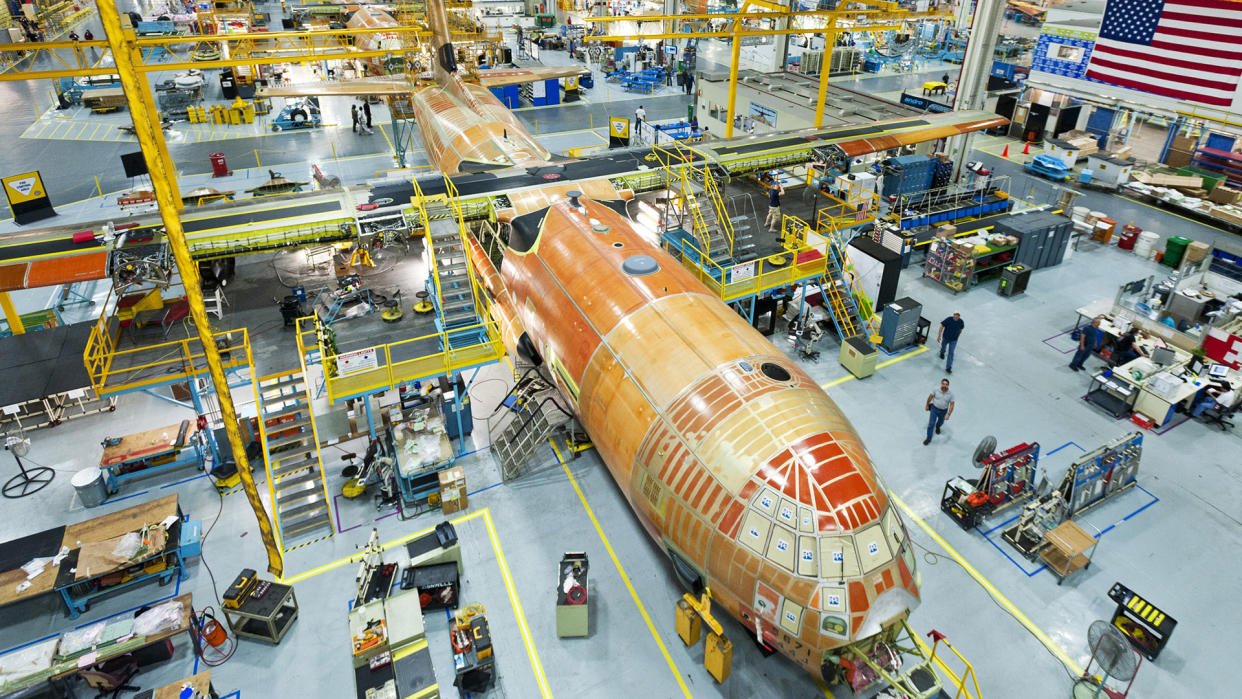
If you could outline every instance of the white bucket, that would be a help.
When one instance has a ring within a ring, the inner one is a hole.
[[[1133,249],[1134,254],[1143,258],[1149,258],[1155,245],[1159,239],[1159,235],[1153,231],[1145,230],[1140,233],[1137,239]]]
[[[1072,210],[1072,219],[1081,222],[1085,222],[1090,212],[1089,208],[1084,206],[1075,206]]]
[[[1088,223],[1094,224],[1101,219],[1107,218],[1107,214],[1105,212],[1097,211],[1090,211],[1087,220]]]

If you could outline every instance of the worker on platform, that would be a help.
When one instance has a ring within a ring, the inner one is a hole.
[[[769,205],[767,217],[764,224],[770,232],[775,232],[781,225],[781,207],[780,197],[785,194],[785,189],[778,179],[774,177],[769,173],[766,173],[764,182],[768,190],[769,198]]]

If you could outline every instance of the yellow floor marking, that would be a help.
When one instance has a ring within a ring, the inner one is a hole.
[[[451,520],[455,527],[477,518],[482,518],[486,527],[514,612],[531,664],[544,697],[552,696],[517,594],[500,544],[488,508],[477,511]],[[294,576],[281,578],[281,584],[292,585],[320,574],[359,561],[367,554],[364,550],[359,552]],[[383,551],[402,545],[433,531],[435,527],[429,527],[380,545]]]
[[[653,638],[657,644],[669,668],[675,677],[684,695],[688,698],[692,696],[687,687],[680,672],[655,628],[626,571],[622,565],[586,499],[584,494],[553,441],[549,438],[548,442],[552,446],[557,458],[579,498],[587,514],[619,573]]]
[[[395,152],[395,148],[392,141],[388,135],[382,123],[378,128],[388,144],[390,151]]]
[[[935,531],[912,511],[903,501],[890,491],[889,496],[902,510],[907,517],[915,522],[929,535],[969,574],[1000,604],[1009,612],[1076,675],[1081,675],[1084,670],[1047,636],[1048,635],[1019,610]]]
[[[877,370],[921,354],[928,351],[928,347],[924,344],[919,350],[893,358],[881,363],[877,364]],[[821,388],[826,389],[857,378],[851,374],[845,376],[825,384],[821,384]]]
[[[832,693],[826,684],[818,677],[814,677],[815,681],[817,685],[822,692],[826,699],[836,699]]]

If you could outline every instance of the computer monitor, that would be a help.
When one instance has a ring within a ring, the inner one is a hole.
[[[1222,364],[1214,364],[1209,371],[1210,376],[1214,378],[1225,378],[1227,375],[1230,368],[1228,365]]]
[[[1202,374],[1208,363],[1203,358],[1197,357],[1193,357],[1189,366],[1190,373],[1197,376]]]
[[[1159,365],[1166,365],[1172,363],[1176,356],[1173,350],[1165,347],[1161,347],[1153,350],[1151,357],[1152,362]]]

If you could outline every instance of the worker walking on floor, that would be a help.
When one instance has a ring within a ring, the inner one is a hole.
[[[785,189],[778,179],[769,174],[765,174],[765,183],[768,189],[769,199],[769,204],[767,217],[764,224],[770,232],[775,232],[781,225],[781,207],[780,197],[785,193]]]
[[[363,113],[365,118],[365,122],[368,132],[372,129],[372,115],[370,106],[368,101],[364,99],[363,104]]]
[[[937,341],[940,345],[939,358],[946,359],[946,372],[951,374],[956,345],[965,324],[958,311],[941,321]]]
[[[1093,319],[1091,325],[1082,329],[1079,337],[1078,348],[1068,366],[1076,372],[1084,369],[1084,363],[1091,354],[1099,349],[1102,341],[1103,333],[1099,328],[1101,321],[1098,317]]]
[[[358,129],[359,121],[359,117],[357,105],[351,105],[352,129],[353,133],[357,133]]]
[[[645,108],[641,105],[636,109],[635,116],[635,134],[640,136],[642,127],[646,114]]]
[[[933,434],[940,434],[943,423],[948,420],[954,410],[955,404],[953,393],[949,389],[950,381],[946,378],[941,381],[940,388],[929,395],[925,404],[925,410],[929,412],[929,418],[926,435],[923,445],[930,444]]]

